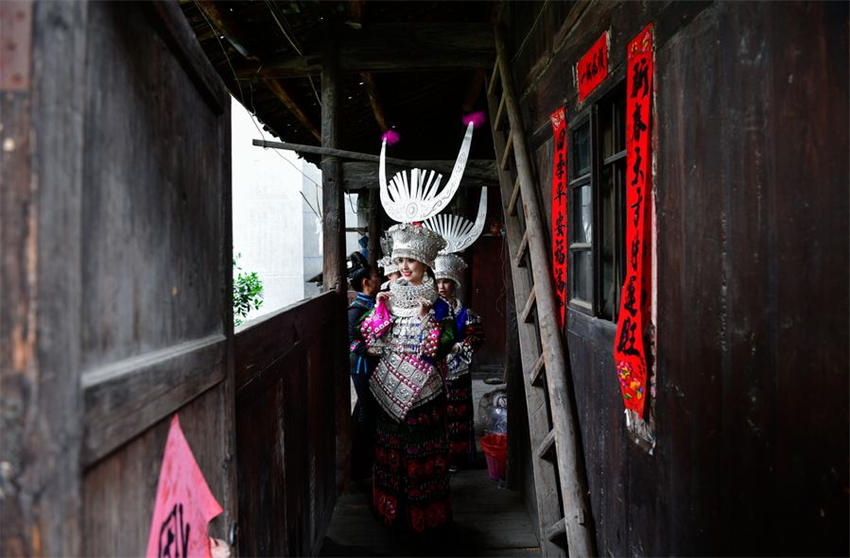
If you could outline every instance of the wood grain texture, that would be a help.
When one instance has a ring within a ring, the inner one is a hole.
[[[17,49],[30,49],[29,88],[3,94],[0,100],[3,127],[0,175],[0,235],[3,258],[0,275],[0,392],[0,427],[2,438],[0,519],[3,525],[0,537],[0,554],[12,556],[80,554],[82,547],[79,447],[81,431],[78,376],[80,303],[83,293],[78,271],[80,266],[80,207],[83,194],[82,167],[83,132],[85,27],[88,15],[87,5],[39,3],[31,7],[31,27],[30,44],[18,44]],[[21,23],[11,4],[4,13],[3,27]]]
[[[244,555],[314,555],[329,523],[336,499],[335,414],[327,411],[335,406],[335,354],[327,348],[333,346],[345,321],[344,313],[338,310],[336,294],[329,292],[299,303],[252,324],[238,333],[235,341],[237,389],[236,437],[239,468],[239,507],[241,531],[238,550]]]
[[[540,194],[551,189],[551,134],[546,117],[562,103],[573,118],[604,94],[604,87],[579,106],[570,68],[599,33],[610,29],[612,81],[623,75],[626,43],[650,21],[655,25],[657,88],[654,118],[656,159],[658,363],[657,450],[651,457],[627,439],[612,355],[614,324],[570,310],[567,334],[599,553],[614,555],[651,554],[846,554],[848,425],[847,362],[848,313],[847,74],[848,41],[846,5],[821,4],[631,3],[597,4],[583,13],[566,33],[541,39],[539,60],[517,58],[511,72],[523,85],[522,110],[529,117],[526,133],[537,149]],[[512,28],[513,42],[520,42],[527,28]]]

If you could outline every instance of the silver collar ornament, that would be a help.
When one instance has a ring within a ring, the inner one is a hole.
[[[398,279],[390,282],[390,310],[394,315],[402,317],[410,317],[417,313],[421,298],[433,305],[438,296],[434,280],[426,274],[421,284],[417,285],[413,285],[402,279]]]

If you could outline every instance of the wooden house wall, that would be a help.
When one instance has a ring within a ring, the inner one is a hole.
[[[611,30],[609,77],[601,89],[625,74],[626,43],[650,22],[655,28],[654,184],[657,245],[657,448],[652,456],[627,439],[613,359],[614,324],[570,311],[566,332],[599,554],[847,554],[848,358],[848,12],[846,3],[577,3],[565,14],[559,3],[535,4],[536,15],[505,19],[514,51],[512,69],[535,162],[542,200],[551,186],[552,142],[548,114],[564,104],[568,120],[580,112],[571,68],[605,30]],[[509,3],[504,6],[511,15],[518,7]]]
[[[175,3],[35,3],[10,7],[32,12],[14,23],[31,26],[31,42],[18,43],[22,53],[31,47],[29,87],[3,97],[3,222],[2,437],[2,555],[111,556],[141,555],[146,551],[161,462],[171,416],[175,413],[212,492],[225,511],[211,523],[210,534],[225,539],[236,516],[233,407],[230,200],[230,160],[230,99]]]

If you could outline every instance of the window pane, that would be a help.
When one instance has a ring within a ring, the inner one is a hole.
[[[599,314],[601,318],[610,320],[614,317],[618,286],[616,276],[615,258],[617,257],[617,225],[616,220],[617,210],[616,205],[615,166],[605,166],[602,170],[600,184],[600,236],[599,257],[601,280]]]
[[[572,204],[573,210],[573,243],[592,243],[592,211],[591,188],[589,184],[584,186],[574,187]]]
[[[592,269],[591,252],[587,250],[573,252],[572,280],[573,290],[573,298],[588,301],[592,301]]]
[[[625,150],[625,117],[626,103],[625,94],[618,95],[614,104],[614,124],[613,122],[614,131],[613,135],[614,139],[614,149],[613,153],[616,153]]]
[[[605,104],[599,108],[600,127],[602,146],[602,155],[603,159],[609,157],[617,152],[615,144],[615,135],[614,109],[613,105]]]
[[[582,176],[590,171],[590,165],[589,124],[585,124],[573,133],[573,143],[572,148],[573,152],[574,172],[574,177]]]

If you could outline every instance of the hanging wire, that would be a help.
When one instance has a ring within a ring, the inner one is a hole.
[[[211,30],[219,45],[239,91],[240,99],[241,104],[245,105],[245,97],[240,82],[240,80],[221,40],[221,36],[218,31],[209,20],[197,0],[192,0],[197,9]],[[320,189],[323,187],[320,184],[306,174],[292,162],[281,154],[277,150],[273,150],[278,156],[297,171],[304,177],[311,181]],[[249,83],[251,92],[251,112],[250,114],[252,122],[265,142],[265,135],[256,120],[256,111],[253,105],[253,84]],[[299,193],[304,201],[315,215],[322,221],[322,211],[315,209],[300,189]],[[318,193],[316,193],[317,201],[318,206]]]
[[[291,37],[277,16],[276,11],[270,0],[265,0],[265,3],[279,29],[289,43],[299,56],[303,57],[304,56],[303,52]],[[322,107],[322,103],[321,98],[315,85],[312,76],[308,75],[307,77],[318,103],[319,107]]]

